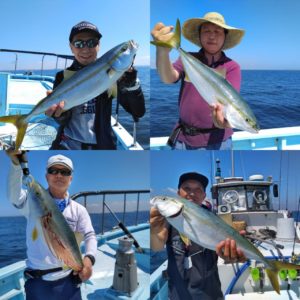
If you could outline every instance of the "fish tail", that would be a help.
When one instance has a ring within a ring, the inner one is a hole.
[[[11,123],[16,126],[17,130],[17,135],[15,149],[19,149],[21,145],[25,135],[28,124],[25,120],[27,115],[11,115],[7,116],[4,116],[0,117],[0,122],[7,123]]]
[[[278,272],[282,269],[295,270],[300,270],[300,265],[297,265],[290,263],[278,261],[270,261],[270,263],[273,267],[272,269],[268,268],[267,267],[266,272],[275,291],[279,294],[280,294],[280,288],[278,278]]]
[[[174,48],[178,49],[180,47],[181,41],[181,28],[179,19],[177,19],[174,34],[169,40],[165,41],[151,41],[151,44],[158,46],[170,48]]]

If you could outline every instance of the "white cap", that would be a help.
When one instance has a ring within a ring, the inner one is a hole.
[[[59,155],[52,156],[48,159],[47,168],[48,170],[51,166],[56,165],[61,165],[65,166],[71,170],[73,171],[73,165],[72,161],[68,158],[64,156],[59,154]]]

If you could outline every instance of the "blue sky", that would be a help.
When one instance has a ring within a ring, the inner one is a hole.
[[[73,180],[70,189],[70,194],[74,194],[81,191],[118,190],[129,189],[133,190],[140,189],[150,189],[149,179],[150,175],[149,162],[149,151],[85,151],[68,151],[65,155],[72,159],[74,166],[74,171]],[[4,151],[0,151],[0,204],[1,208],[0,215],[19,215],[18,210],[13,207],[7,198],[7,179],[10,161]],[[44,187],[48,187],[45,177],[45,170],[47,161],[50,156],[62,153],[58,151],[31,151],[28,153],[29,167],[32,174]],[[141,196],[142,203],[141,208],[147,211],[149,197]],[[121,210],[120,204],[114,201],[111,207],[116,211]],[[128,198],[129,202],[132,199]]]
[[[299,36],[300,20],[299,16],[300,6],[300,1],[296,0],[244,0],[240,1],[232,0],[200,0],[196,1],[190,0],[151,0],[151,30],[157,22],[162,22],[166,25],[175,25],[177,17],[182,23],[188,19],[200,17],[211,11],[216,11],[222,14],[225,18],[227,24],[234,27],[245,29],[246,33],[240,45],[226,52],[228,56],[235,60],[240,64],[242,69],[284,69],[289,70],[293,69],[300,70],[300,64],[299,56],[300,50],[300,41]],[[183,38],[182,39],[182,48],[188,51],[198,51],[197,47]],[[155,47],[151,45],[151,66],[155,66]],[[177,52],[173,49],[172,54],[172,60],[178,56]]]
[[[202,173],[211,180],[207,190],[207,196],[210,197],[209,189],[215,173],[215,158],[221,159],[222,177],[231,176],[231,151],[145,151],[141,152],[119,151],[68,151],[66,155],[72,159],[75,169],[73,180],[70,189],[71,195],[80,191],[95,190],[138,189],[151,189],[152,195],[173,195],[177,188],[178,178],[184,172],[194,171]],[[287,207],[293,210],[297,208],[300,191],[299,181],[300,159],[300,151],[234,151],[235,176],[241,176],[246,178],[254,174],[262,174],[265,178],[272,175],[274,182],[279,184],[281,208]],[[12,206],[7,198],[7,177],[10,160],[3,151],[0,151],[0,200],[1,208],[0,215],[17,215],[18,211]],[[34,176],[44,187],[48,186],[45,179],[45,168],[48,157],[61,152],[55,151],[30,151],[28,154],[30,171]],[[143,208],[148,209],[148,199],[142,198]],[[119,211],[120,205],[114,202],[112,206],[114,210]],[[278,199],[274,199],[274,204],[278,206]]]
[[[152,195],[168,195],[175,196],[177,189],[178,179],[181,174],[187,172],[195,171],[203,174],[209,178],[210,182],[206,191],[207,197],[211,199],[210,190],[212,181],[214,184],[215,164],[214,162],[217,157],[221,160],[221,171],[223,177],[230,177],[232,173],[231,162],[231,151],[163,151],[151,153],[151,189]],[[235,176],[241,176],[248,179],[250,175],[259,174],[263,175],[265,179],[269,176],[273,176],[273,181],[279,184],[281,209],[287,208],[293,210],[297,209],[298,202],[300,195],[299,177],[300,163],[300,151],[234,151]],[[274,198],[274,208],[278,207],[280,199]]]
[[[137,41],[140,46],[136,59],[136,65],[149,65],[150,60],[149,55],[150,7],[149,0],[111,0],[107,1],[101,0],[87,0],[83,1],[75,0],[30,0],[24,1],[16,0],[0,1],[0,19],[1,37],[0,48],[11,49],[52,52],[62,54],[71,54],[68,38],[72,26],[83,20],[87,20],[95,24],[99,29],[103,36],[101,40],[100,55],[110,49],[114,46],[130,39]],[[0,70],[11,69],[13,68],[14,55],[0,53]],[[28,55],[22,55],[24,67],[33,68],[40,67],[41,57],[39,61],[31,61]],[[46,63],[55,67],[54,59],[47,59]],[[18,60],[21,61],[21,55]]]

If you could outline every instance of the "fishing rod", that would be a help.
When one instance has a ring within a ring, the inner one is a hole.
[[[293,249],[292,254],[292,258],[294,255],[295,244],[296,242],[297,231],[299,219],[300,201],[300,197],[299,195],[298,204],[297,217],[295,229],[294,236]]]
[[[118,223],[118,225],[126,234],[129,238],[133,239],[133,243],[139,253],[144,253],[144,250],[142,249],[137,241],[130,232],[127,228],[119,219],[106,202],[104,200],[104,204],[115,219]]]
[[[18,159],[22,169],[24,177],[25,176],[31,175],[30,174],[30,172],[28,166],[28,161],[26,153],[28,151],[21,151],[21,153],[16,155]]]

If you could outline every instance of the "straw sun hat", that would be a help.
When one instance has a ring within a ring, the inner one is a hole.
[[[201,47],[202,47],[199,36],[199,32],[200,26],[204,23],[209,22],[228,30],[225,40],[225,42],[222,49],[228,49],[232,48],[238,44],[239,44],[244,34],[244,30],[236,28],[226,25],[224,17],[220,14],[215,12],[209,12],[202,18],[193,18],[185,21],[182,28],[182,32],[185,38],[191,42]]]

